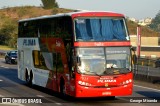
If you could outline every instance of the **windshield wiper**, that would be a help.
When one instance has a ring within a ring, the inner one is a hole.
[[[130,68],[121,68],[123,69],[119,69],[120,74],[126,74],[130,72],[131,70],[128,69]]]

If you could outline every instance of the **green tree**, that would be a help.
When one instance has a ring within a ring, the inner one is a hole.
[[[43,8],[46,9],[51,9],[55,7],[59,8],[57,7],[59,7],[57,2],[55,1],[57,0],[41,0],[43,4]]]
[[[17,43],[17,29],[18,31],[16,21],[10,20],[8,20],[8,22],[7,20],[3,26],[1,26],[0,31],[0,44],[2,45],[6,45],[12,47],[16,47]]]
[[[159,11],[156,16],[153,20],[151,24],[149,25],[151,29],[156,30],[154,31],[160,32],[160,11]]]

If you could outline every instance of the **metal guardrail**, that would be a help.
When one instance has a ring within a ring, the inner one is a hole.
[[[148,77],[159,77],[160,79],[160,68],[155,68],[150,66],[146,66],[136,65],[135,67],[134,74],[137,75],[144,75]]]
[[[138,59],[138,61],[136,65],[134,67],[134,72],[133,70],[134,75],[134,79],[142,80],[147,81],[151,82],[150,81],[154,83],[155,82],[160,82],[160,67],[156,68],[155,65],[156,59],[142,58],[140,59]]]
[[[152,76],[160,76],[160,68],[156,68],[155,61],[156,63],[157,58],[151,58],[147,57],[149,58],[138,58],[137,64],[134,66],[136,67],[134,67],[137,72],[136,73],[138,74]]]

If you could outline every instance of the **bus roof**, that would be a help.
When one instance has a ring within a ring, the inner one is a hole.
[[[73,18],[80,17],[96,17],[94,16],[101,17],[110,17],[108,16],[113,17],[124,17],[124,15],[122,14],[117,13],[108,11],[79,11],[77,12],[64,13],[60,13],[53,15],[46,15],[38,17],[25,19],[19,20],[18,22],[32,21],[33,20],[44,19],[57,17],[70,16]]]

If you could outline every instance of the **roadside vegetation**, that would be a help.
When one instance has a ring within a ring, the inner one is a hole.
[[[16,46],[17,48],[17,44],[18,28],[18,20],[29,18],[41,16],[46,15],[48,15],[60,13],[64,13],[74,11],[72,10],[59,8],[45,9],[42,7],[25,6],[21,6],[23,7],[19,7],[5,8],[0,10],[0,45],[4,45],[15,48]]]
[[[15,49],[17,48],[12,48],[8,46],[0,45],[0,58],[4,58],[5,56],[5,52],[4,51],[16,50]]]
[[[160,32],[158,32],[153,29],[152,29],[148,26],[140,26],[141,28],[141,36],[144,37],[156,37],[160,36]],[[137,28],[138,24],[132,21],[128,20],[127,19],[127,23],[130,36],[131,35],[136,35],[137,33]]]
[[[15,50],[17,48],[8,47],[10,46],[0,45],[0,50],[6,51],[11,50]]]
[[[151,24],[152,25],[149,25],[150,28],[160,33],[160,9],[159,11],[153,20]]]

